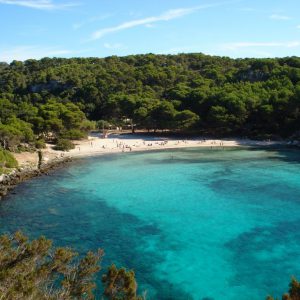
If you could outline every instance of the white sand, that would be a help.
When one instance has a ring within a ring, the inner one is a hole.
[[[113,138],[113,137],[104,139],[94,136],[89,136],[88,140],[74,141],[76,147],[68,152],[54,151],[48,148],[49,153],[58,155],[56,156],[62,155],[65,157],[80,157],[103,154],[125,152],[147,151],[152,150],[173,149],[189,147],[204,147],[217,148],[241,146],[267,146],[276,144],[279,142],[267,141],[242,140],[208,139],[210,140],[199,139],[193,139],[183,140],[164,138],[151,138],[147,137],[143,138],[136,138],[133,136],[129,138],[129,134],[124,137],[120,136]]]
[[[138,135],[137,137],[128,135],[123,136],[119,135],[112,136],[108,138],[103,139],[96,135],[90,136],[86,140],[74,141],[75,148],[67,152],[53,150],[51,145],[47,143],[47,148],[43,150],[43,158],[45,163],[54,160],[52,159],[82,157],[115,153],[144,151],[168,149],[174,149],[190,147],[202,147],[217,148],[241,146],[267,146],[277,144],[279,142],[269,141],[259,141],[244,139],[236,139],[232,140],[222,139],[194,139],[180,140],[176,139],[151,137]],[[37,164],[37,153],[25,153],[27,152],[15,155],[18,161],[20,166],[33,166]]]

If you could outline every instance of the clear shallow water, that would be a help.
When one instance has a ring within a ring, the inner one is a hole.
[[[236,149],[221,150],[199,149],[181,149],[173,151],[121,154],[83,159],[64,169],[22,184],[0,204],[0,232],[12,232],[20,228],[33,238],[43,234],[54,240],[56,245],[69,245],[81,253],[100,247],[105,249],[104,267],[113,262],[117,265],[135,269],[141,291],[148,290],[148,299],[211,299],[234,300],[265,299],[267,294],[280,295],[286,291],[291,275],[300,276],[300,151],[288,151]]]

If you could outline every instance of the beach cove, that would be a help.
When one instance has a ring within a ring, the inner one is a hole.
[[[57,168],[62,167],[74,159],[78,158],[128,152],[149,151],[188,148],[203,148],[223,150],[229,147],[257,147],[284,146],[290,145],[284,141],[260,141],[248,139],[225,139],[189,138],[179,139],[163,136],[139,134],[117,133],[110,133],[107,138],[103,138],[101,133],[92,133],[85,139],[74,141],[75,148],[68,151],[60,151],[54,150],[52,144],[46,144],[46,148],[35,152],[29,152],[13,153],[20,167],[13,170],[8,174],[0,174],[0,199],[6,195],[10,191],[15,188],[17,184],[38,176],[47,174]],[[39,151],[41,154],[41,162],[39,156]],[[296,140],[296,146],[299,144]]]
[[[167,134],[166,136],[146,135],[141,134],[115,133],[108,135],[108,138],[102,138],[102,133],[94,133],[89,135],[87,139],[74,141],[75,148],[68,151],[61,151],[53,150],[53,145],[46,144],[46,149],[42,149],[43,155],[43,164],[51,163],[54,160],[59,160],[63,158],[74,158],[91,156],[107,154],[129,152],[145,151],[171,149],[202,147],[213,149],[222,149],[226,147],[261,147],[281,145],[288,145],[287,141],[262,141],[238,138],[234,139],[217,139],[200,137],[196,138],[170,138]],[[38,163],[38,155],[35,153],[24,152],[14,154],[21,167],[30,166],[34,168]]]
[[[299,150],[228,147],[211,149],[209,143],[207,147],[182,148],[160,151],[123,152],[78,159],[73,163],[46,176],[39,177],[17,186],[13,194],[9,194],[1,204],[1,232],[13,231],[20,228],[33,238],[42,234],[54,240],[55,244],[73,246],[79,253],[102,246],[105,250],[104,267],[112,262],[135,270],[140,291],[147,291],[150,299],[242,299],[264,299],[267,294],[279,295],[283,293],[290,276],[300,272],[298,268],[300,236],[290,228],[298,228],[300,207],[298,203],[299,187]],[[92,146],[85,141],[87,148]]]

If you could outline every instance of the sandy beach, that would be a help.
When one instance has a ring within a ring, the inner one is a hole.
[[[123,134],[125,135],[112,134],[107,138],[101,138],[99,134],[93,134],[84,140],[74,141],[75,148],[67,152],[52,150],[53,145],[47,144],[47,148],[43,150],[43,162],[46,163],[53,161],[55,159],[60,159],[82,157],[115,153],[145,151],[169,149],[174,149],[190,147],[208,147],[212,149],[221,149],[225,147],[252,146],[269,146],[281,143],[280,142],[270,141],[258,141],[246,139],[205,139],[201,138],[185,139],[186,140],[163,137],[148,137],[150,136]],[[22,153],[16,153],[15,156],[18,161],[20,166],[29,166],[34,167],[38,162],[38,158],[37,153],[32,153],[24,152]]]

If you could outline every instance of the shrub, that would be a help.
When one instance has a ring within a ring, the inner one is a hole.
[[[58,139],[56,145],[54,147],[55,150],[64,151],[68,151],[75,148],[75,146],[70,140],[64,139]]]
[[[98,120],[96,123],[96,128],[100,130],[102,130],[104,128],[106,129],[110,127],[110,123],[108,121],[104,120]]]
[[[143,297],[137,295],[137,284],[135,279],[135,275],[133,271],[128,271],[124,268],[118,269],[113,263],[108,269],[107,273],[102,276],[102,281],[104,288],[104,295],[109,299],[115,300],[119,299],[130,300],[143,300]]]
[[[80,125],[80,129],[86,132],[88,132],[92,130],[95,130],[96,126],[96,122],[94,121],[84,120]]]
[[[289,291],[283,295],[282,296],[282,300],[299,300],[300,298],[300,282],[298,281],[293,277],[289,285]],[[269,296],[265,299],[268,300],[274,300],[274,298],[270,296]]]
[[[0,149],[0,167],[10,168],[14,168],[18,166],[18,164],[16,160],[12,154],[8,151],[6,150]]]
[[[22,133],[17,129],[13,127],[14,126],[0,124],[0,145],[5,149],[14,148],[18,145],[20,144],[22,137]]]
[[[42,149],[46,148],[45,140],[43,139],[39,139],[35,141],[35,147],[38,149]]]
[[[18,153],[25,152],[31,152],[31,153],[35,152],[35,148],[33,144],[29,143],[31,144],[20,144],[17,146],[18,147],[14,149],[14,152]]]

